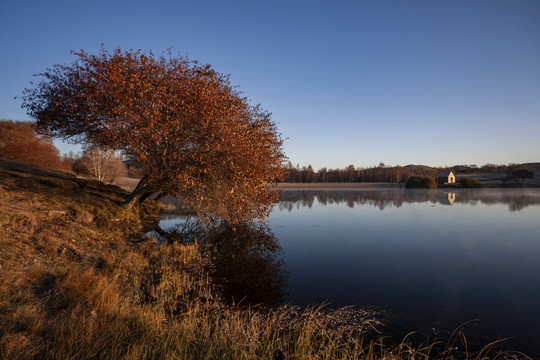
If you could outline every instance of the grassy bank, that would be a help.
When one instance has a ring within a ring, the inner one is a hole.
[[[241,307],[225,301],[209,273],[213,260],[206,248],[196,243],[188,244],[157,245],[153,238],[141,239],[142,234],[156,224],[156,208],[150,205],[126,210],[117,204],[128,194],[119,188],[77,178],[70,175],[0,159],[0,330],[0,359],[365,359],[417,359],[482,358],[484,353],[466,354],[459,333],[441,344],[409,346],[407,341],[397,344],[387,343],[383,335],[372,331],[378,322],[368,313],[356,321],[336,322],[347,310],[325,311],[318,309],[299,310],[293,307],[266,308],[262,307]],[[520,355],[490,351],[493,358],[526,358]]]

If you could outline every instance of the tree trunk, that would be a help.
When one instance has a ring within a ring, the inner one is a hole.
[[[124,208],[130,209],[137,201],[146,199],[152,192],[150,188],[148,187],[147,182],[147,177],[145,176],[138,182],[137,186],[127,198],[121,203]]]

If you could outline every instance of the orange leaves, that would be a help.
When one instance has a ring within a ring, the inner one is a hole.
[[[59,170],[67,170],[71,167],[61,159],[58,151],[48,137],[39,137],[35,135],[34,130],[31,123],[25,122],[15,122],[7,120],[0,120],[0,158],[3,158],[25,162],[32,164]]]
[[[54,67],[43,74],[45,79],[34,88],[26,89],[23,104],[41,129],[50,131],[52,135],[65,138],[77,138],[123,151],[141,166],[152,190],[183,197],[202,213],[211,213],[231,221],[264,216],[273,200],[265,184],[283,176],[282,164],[284,159],[281,137],[269,114],[257,106],[251,106],[243,95],[230,84],[228,76],[218,73],[208,65],[170,55],[158,57],[138,51],[114,49],[111,53],[103,49],[95,56],[82,50],[73,52],[78,58],[72,65]]]

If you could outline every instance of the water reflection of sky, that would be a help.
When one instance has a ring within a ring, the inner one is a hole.
[[[283,202],[277,205],[270,218],[271,225],[284,250],[289,274],[288,301],[301,304],[318,303],[326,300],[336,305],[372,304],[391,309],[417,319],[419,326],[438,325],[453,328],[468,320],[480,318],[480,328],[494,336],[512,336],[518,334],[530,344],[540,342],[540,239],[540,190],[469,191],[457,192],[451,206],[445,203],[448,194],[440,191],[420,191],[413,194],[402,190],[397,192],[383,192],[322,194],[299,192],[296,201],[293,193],[285,194]]]
[[[159,225],[161,229],[168,231],[183,225],[184,224],[190,219],[194,217],[190,215],[181,215],[173,213],[169,213],[171,214],[166,214],[162,215],[160,221]]]

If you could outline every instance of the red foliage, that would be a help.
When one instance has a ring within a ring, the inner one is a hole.
[[[131,198],[145,198],[150,192],[165,195],[181,196],[200,213],[235,221],[257,217],[262,218],[268,214],[277,195],[266,185],[283,175],[283,164],[282,140],[269,114],[258,107],[249,105],[247,99],[229,83],[228,77],[215,71],[208,65],[203,65],[183,57],[163,56],[158,58],[140,51],[121,52],[120,48],[111,53],[102,49],[97,55],[91,55],[84,51],[74,52],[79,59],[70,65],[57,65],[42,75],[43,80],[33,88],[25,90],[24,104],[30,116],[36,120],[40,129],[54,136],[88,142],[111,149],[123,150],[130,159],[141,166],[144,176]]]
[[[61,158],[59,152],[53,144],[49,137],[35,135],[33,124],[29,122],[16,122],[9,120],[0,120],[0,157],[12,160],[16,160],[44,167],[65,171],[70,168]]]

